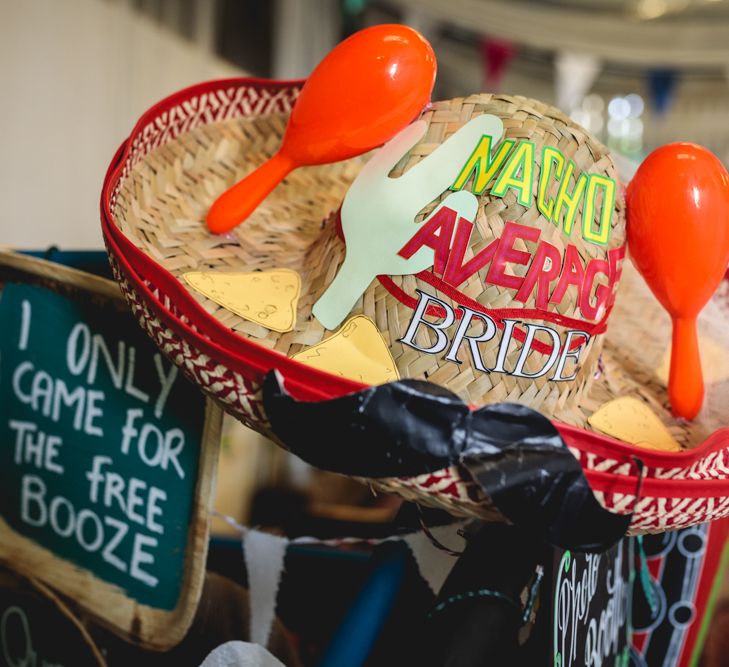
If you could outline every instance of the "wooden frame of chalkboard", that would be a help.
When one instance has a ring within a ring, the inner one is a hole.
[[[22,577],[0,567],[0,664],[23,665],[65,665],[77,667],[107,667],[107,662],[87,629],[60,598],[44,584],[31,578]]]
[[[191,625],[200,598],[205,572],[211,510],[219,451],[222,410],[183,378],[150,342],[129,312],[115,283],[83,272],[10,252],[0,251],[0,390],[0,562],[16,572],[41,581],[120,636],[151,649],[166,650],[179,643]],[[94,326],[65,315],[65,300],[74,314],[94,312]],[[13,359],[3,336],[13,329],[12,351],[22,350]],[[158,378],[157,394],[143,383],[148,376]],[[49,358],[49,348],[65,340],[61,353]],[[38,417],[38,424],[22,420],[23,411]],[[60,380],[53,373],[70,369],[72,374]],[[109,442],[116,446],[112,461]],[[108,412],[121,415],[112,422]]]

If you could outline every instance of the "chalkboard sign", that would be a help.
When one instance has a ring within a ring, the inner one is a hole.
[[[69,609],[49,590],[41,584],[18,577],[7,571],[0,570],[0,667],[107,667],[104,658],[87,631]]]
[[[216,458],[220,413],[206,404],[204,398],[152,344],[120,301],[88,288],[101,278],[88,281],[87,289],[71,288],[57,277],[80,279],[79,273],[53,266],[56,282],[39,280],[37,260],[22,259],[36,270],[19,276],[16,257],[2,259],[6,267],[0,298],[0,468],[0,558],[67,594],[84,607],[137,640],[165,647],[179,640],[189,624],[198,598],[204,569],[211,481]]]
[[[604,554],[585,554],[556,550],[552,591],[552,666],[557,667],[628,667],[630,662],[632,589],[634,577],[632,539],[624,539]]]

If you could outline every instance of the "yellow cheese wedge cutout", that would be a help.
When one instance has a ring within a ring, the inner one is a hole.
[[[623,397],[610,401],[603,405],[592,415],[588,419],[589,424],[594,428],[610,436],[632,444],[648,448],[666,451],[681,451],[680,447],[658,416],[643,402],[633,397]]]
[[[245,319],[280,333],[291,331],[296,324],[296,310],[301,287],[301,279],[297,272],[287,269],[274,269],[250,273],[213,271],[197,272],[186,272],[182,278],[193,288],[216,303]]]
[[[327,339],[292,356],[295,360],[315,368],[370,385],[375,385],[399,379],[399,373],[385,341],[374,322],[364,315],[358,315],[349,319],[337,332]]]

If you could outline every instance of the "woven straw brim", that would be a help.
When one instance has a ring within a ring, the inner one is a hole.
[[[289,356],[332,335],[312,315],[312,306],[334,278],[346,252],[337,234],[334,215],[364,159],[296,170],[266,199],[246,223],[224,237],[211,235],[202,221],[215,198],[277,151],[287,120],[284,114],[231,120],[203,126],[182,135],[146,155],[121,184],[113,213],[114,221],[139,248],[183,282],[181,275],[190,270],[249,271],[287,267],[300,273],[302,284],[294,331],[280,334],[248,321],[188,288],[192,296],[218,321],[244,337]],[[603,340],[593,341],[575,383],[525,382],[500,374],[476,374],[468,363],[458,365],[407,349],[398,341],[413,312],[375,280],[351,312],[365,314],[376,323],[391,350],[401,376],[436,381],[475,404],[519,400],[564,423],[588,428],[587,418],[599,405],[615,397],[633,394],[648,402],[683,446],[698,442],[721,426],[721,413],[729,386],[713,387],[702,417],[688,426],[672,420],[667,409],[665,388],[655,374],[669,343],[670,322],[626,261],[622,287],[598,365]],[[559,113],[542,106],[524,107],[523,98],[478,96],[479,106],[466,100],[434,107],[430,133],[420,145],[436,144],[473,113],[496,112],[504,118],[508,136],[555,145],[584,169],[612,175],[613,165],[598,142],[593,142]],[[557,244],[556,232],[531,211],[521,207],[509,195],[485,208],[477,223],[485,234],[499,235],[505,218],[539,226]],[[484,290],[483,276],[478,276],[463,288],[473,298],[487,305],[505,306],[505,296]],[[420,285],[414,276],[396,279],[409,294]],[[711,325],[711,334],[718,342],[724,315]],[[611,244],[623,243],[622,229],[616,229]],[[586,244],[578,249],[586,260],[594,251]],[[575,304],[568,299],[562,314],[572,315]]]

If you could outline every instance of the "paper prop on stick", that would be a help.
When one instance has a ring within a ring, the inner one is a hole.
[[[366,384],[376,385],[399,379],[399,374],[388,347],[376,325],[366,316],[360,315],[352,318],[336,333],[325,340],[296,354],[292,358],[317,369],[359,381]]]
[[[422,209],[445,192],[457,177],[474,146],[483,135],[490,135],[494,146],[503,136],[503,124],[499,118],[485,114],[472,119],[429,155],[397,179],[388,176],[399,160],[422,139],[428,125],[423,121],[415,122],[380,149],[364,167],[347,192],[341,210],[342,229],[346,244],[346,258],[335,279],[313,308],[313,314],[325,328],[334,329],[343,321],[358,299],[377,275],[411,275],[426,269],[434,264],[434,251],[429,247],[423,247],[410,256],[406,245],[418,228],[413,221]],[[438,224],[441,215],[459,216],[472,222],[475,218],[479,202],[472,193],[462,190],[448,196],[420,226],[426,226],[431,221],[442,230],[446,226]],[[441,242],[450,244],[451,238],[443,238]]]
[[[672,351],[669,381],[669,396],[674,416],[692,419],[697,416],[703,401],[704,389],[696,330],[696,317],[715,291],[726,271],[729,260],[729,176],[720,161],[706,149],[694,144],[677,143],[664,146],[651,153],[640,166],[627,190],[628,246],[634,263],[659,301],[672,317],[673,325]]]
[[[295,167],[335,162],[360,155],[384,143],[414,119],[429,101],[436,74],[436,60],[430,44],[416,30],[400,25],[377,25],[356,33],[335,47],[313,71],[300,93],[290,117],[281,148],[272,158],[217,199],[207,215],[206,223],[213,233],[226,232],[245,220],[280,181]]]
[[[204,272],[188,272],[183,275],[184,280],[197,291],[227,309],[243,318],[280,333],[292,330],[296,322],[296,309],[300,293],[301,281],[299,274],[289,269],[274,269],[249,273],[212,271]]]

